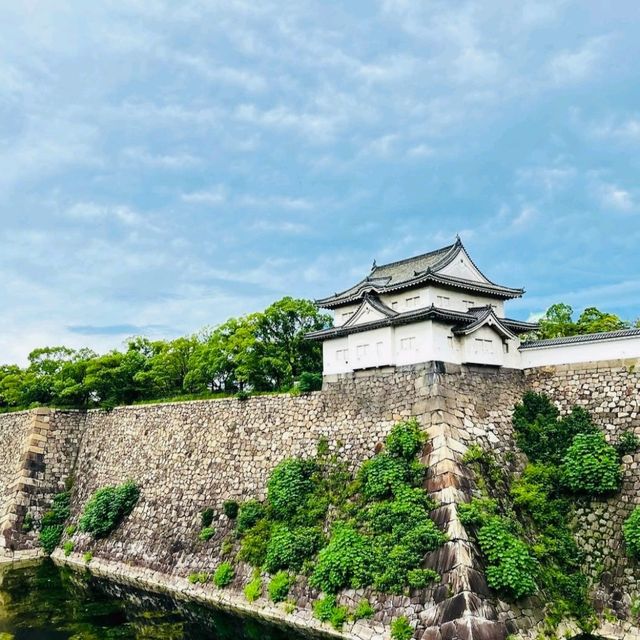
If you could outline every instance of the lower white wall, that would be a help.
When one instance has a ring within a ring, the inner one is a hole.
[[[628,336],[622,337],[584,342],[532,347],[520,350],[521,358],[521,368],[530,368],[543,366],[569,364],[621,359],[640,358],[640,336]]]

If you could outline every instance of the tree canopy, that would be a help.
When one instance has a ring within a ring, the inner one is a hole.
[[[198,334],[170,340],[150,340],[144,337],[131,337],[124,348],[99,355],[87,349],[75,350],[64,346],[38,348],[30,353],[28,366],[0,365],[0,411],[43,405],[78,408],[97,406],[107,407],[147,400],[243,391],[269,391],[288,390],[305,372],[318,373],[322,371],[321,344],[304,340],[305,333],[331,326],[329,315],[319,313],[311,301],[284,297],[261,312],[230,319],[215,328],[203,330]]]
[[[611,313],[604,312],[594,307],[588,307],[580,315],[577,320],[573,320],[574,312],[570,305],[563,303],[557,303],[549,307],[539,321],[539,328],[533,337],[537,339],[546,339],[613,331],[630,328],[632,324]],[[640,320],[636,320],[635,327],[640,326]]]

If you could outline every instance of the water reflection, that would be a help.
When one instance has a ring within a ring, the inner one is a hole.
[[[28,567],[0,569],[0,640],[75,640],[114,639],[201,640],[205,639],[228,640],[303,640],[306,636],[250,618],[240,617],[197,605],[174,600],[169,597],[132,589],[92,577],[88,572],[78,572],[56,566],[49,560]]]

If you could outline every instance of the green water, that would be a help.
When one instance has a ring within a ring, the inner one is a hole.
[[[168,597],[136,590],[95,578],[88,573],[57,567],[49,560],[30,567],[0,569],[0,640],[69,640],[122,639],[203,640],[207,639],[234,640],[301,640],[305,637],[285,628],[279,628],[251,618],[244,618],[197,605],[174,600]]]

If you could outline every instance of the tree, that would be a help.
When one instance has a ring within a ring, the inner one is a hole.
[[[577,328],[572,319],[573,310],[570,305],[563,303],[558,303],[549,307],[544,315],[539,321],[539,325],[538,334],[541,339],[545,339],[575,335]]]
[[[602,312],[594,307],[588,307],[581,314],[577,322],[577,333],[581,335],[586,334],[613,331],[629,328],[630,324],[624,321],[615,314]]]

